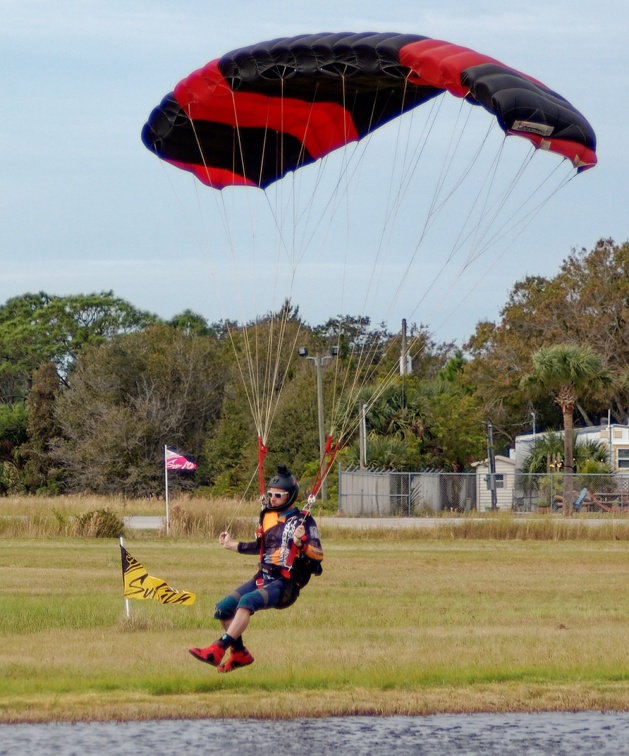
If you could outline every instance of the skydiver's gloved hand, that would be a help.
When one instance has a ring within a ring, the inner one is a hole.
[[[219,536],[219,542],[225,549],[234,551],[238,551],[238,542],[233,540],[232,539],[228,532],[221,532]]]

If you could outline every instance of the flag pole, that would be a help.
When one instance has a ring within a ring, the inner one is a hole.
[[[126,618],[130,620],[130,607],[129,600],[130,599],[126,598],[124,599],[125,603],[125,608]],[[123,549],[124,547],[124,540],[122,536],[121,536],[119,540],[120,540],[120,545]],[[123,590],[124,588],[124,575],[123,577]]]
[[[168,448],[165,444],[164,451],[164,459],[165,481],[165,514],[166,534],[170,533],[169,532],[169,492],[168,475],[167,452]]]

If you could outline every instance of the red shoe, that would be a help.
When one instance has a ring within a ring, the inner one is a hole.
[[[226,673],[238,668],[250,665],[254,662],[254,658],[246,648],[241,651],[236,651],[232,650],[228,659],[223,663],[218,666],[217,671],[220,673]]]
[[[227,650],[216,643],[214,643],[205,648],[190,648],[189,653],[199,660],[205,662],[214,666],[218,666],[221,662],[226,651]]]

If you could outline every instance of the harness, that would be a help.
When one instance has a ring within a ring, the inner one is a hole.
[[[295,560],[299,551],[292,537],[291,543],[286,561],[286,566],[282,567],[264,564],[265,547],[263,523],[265,510],[261,510],[259,526],[256,530],[256,535],[260,541],[260,571],[284,580],[284,591],[277,609],[285,608],[293,604],[299,596],[300,591],[309,581],[312,574],[320,574],[322,570],[320,564],[308,558],[296,562],[301,566],[300,561],[304,562],[303,569],[296,569]],[[304,523],[308,514],[307,510],[301,512],[302,517],[300,525]],[[308,540],[308,536],[305,532],[301,539],[304,547]]]

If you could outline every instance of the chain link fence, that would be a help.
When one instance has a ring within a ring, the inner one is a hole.
[[[339,468],[339,513],[351,516],[424,516],[440,512],[502,511],[533,512],[557,511],[563,508],[563,495],[566,477],[563,473],[533,474],[514,472],[488,474],[484,473],[449,473],[434,471],[406,472],[345,469]],[[599,475],[573,474],[570,487],[573,493],[573,508],[577,511],[606,512],[629,511],[629,474],[611,474]]]

